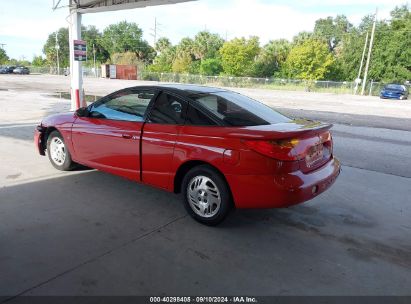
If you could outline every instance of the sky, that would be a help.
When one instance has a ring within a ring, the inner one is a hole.
[[[95,25],[102,31],[110,24],[126,20],[130,22],[135,22],[144,30],[144,38],[152,45],[154,39],[150,34],[156,18],[160,25],[158,37],[166,36],[174,43],[178,43],[182,37],[194,37],[197,32],[205,29],[219,34],[224,38],[259,36],[263,45],[270,40],[282,38],[290,39],[300,31],[311,31],[317,19],[340,14],[345,14],[353,24],[358,24],[363,16],[374,13],[377,6],[379,11],[379,19],[389,18],[389,13],[395,6],[405,4],[407,0],[264,0],[200,0],[178,4],[143,8],[121,11],[87,14],[83,15],[83,25]],[[67,27],[68,8],[63,8],[52,11],[52,0],[0,0],[0,44],[5,44],[4,49],[11,58],[31,60],[34,55],[41,55],[43,46],[47,39],[48,35],[60,27]]]

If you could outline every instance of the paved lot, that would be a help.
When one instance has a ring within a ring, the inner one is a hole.
[[[343,162],[343,173],[332,189],[308,203],[284,210],[235,211],[222,226],[211,228],[197,224],[188,217],[176,196],[96,171],[65,173],[55,171],[45,158],[35,154],[32,142],[33,127],[45,114],[64,111],[70,107],[67,100],[46,96],[56,91],[67,91],[68,78],[44,76],[23,77],[0,75],[0,295],[185,295],[237,295],[411,295],[411,102],[380,101],[372,97],[362,98],[342,95],[250,90],[238,90],[279,108],[289,114],[334,122],[335,153]],[[86,89],[90,94],[102,95],[137,82],[86,79]]]

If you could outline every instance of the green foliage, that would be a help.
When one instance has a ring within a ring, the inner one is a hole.
[[[88,60],[92,63],[94,59],[94,51],[96,56],[96,61],[99,63],[105,63],[110,58],[110,54],[103,46],[101,41],[102,35],[100,31],[94,26],[90,25],[82,28],[82,39],[87,42],[87,54]]]
[[[214,76],[219,75],[223,70],[221,59],[217,58],[209,58],[211,59],[206,59],[202,61],[199,69],[201,75]]]
[[[294,47],[291,51],[285,63],[284,67],[286,71],[285,73],[291,78],[310,80],[317,80],[324,79],[331,71],[334,61],[333,55],[330,52],[326,43],[321,40],[313,38],[306,40],[301,44]]]
[[[59,53],[59,62],[61,68],[69,66],[69,33],[68,28],[60,28],[58,31],[51,33],[48,38],[43,48],[43,52],[46,56],[47,64],[52,66],[56,66],[57,59],[56,40],[56,32],[57,32],[58,43]],[[96,54],[96,61],[100,63],[106,62],[109,57],[108,51],[102,46],[101,41],[101,34],[95,26],[90,26],[86,27],[82,27],[82,39],[87,42],[87,55],[88,59],[92,64],[94,55],[93,50],[93,43]]]
[[[31,65],[37,67],[42,67],[47,65],[47,60],[40,55],[38,56],[34,56],[32,61]]]
[[[153,49],[143,38],[143,33],[136,23],[122,22],[108,26],[101,34],[96,27],[90,26],[82,30],[83,39],[87,41],[89,65],[92,61],[94,44],[97,62],[105,62],[111,58],[111,62],[121,64],[149,64],[147,70],[154,72],[168,72],[210,75],[218,75],[264,77],[299,78],[312,81],[320,79],[352,81],[356,78],[364,46],[366,33],[370,33],[374,18],[373,14],[365,16],[359,25],[354,28],[345,15],[317,19],[313,32],[299,32],[291,42],[285,39],[273,40],[260,49],[259,37],[237,38],[225,43],[219,35],[205,31],[200,32],[193,38],[183,38],[177,45],[173,45],[168,38],[160,38]],[[369,73],[369,79],[386,82],[403,82],[411,79],[411,11],[408,5],[395,8],[391,13],[391,19],[377,22],[376,32]],[[59,42],[60,67],[68,66],[69,49],[67,28],[62,28],[57,31]],[[55,33],[51,33],[43,49],[46,56],[47,64],[56,66]],[[0,50],[0,64],[6,62],[21,64],[16,60],[9,60],[4,51]],[[44,65],[44,59],[36,56],[33,60],[33,65]]]
[[[280,71],[282,66],[286,60],[289,53],[291,49],[291,44],[288,40],[284,39],[270,41],[261,51],[254,64],[251,76],[258,77],[271,77],[276,74],[277,76]]]
[[[338,15],[337,17],[333,18],[334,17],[329,17],[325,19],[320,19],[316,21],[313,34],[315,38],[323,39],[327,41],[330,51],[333,51],[338,45],[343,38],[345,34],[346,34],[351,30],[353,26],[348,20],[346,16],[342,15]]]
[[[260,51],[259,41],[259,37],[251,37],[250,39],[240,38],[236,38],[228,42],[224,43],[223,47],[219,50],[222,58],[222,64],[225,74],[235,76],[246,76],[252,71],[252,67]]]
[[[182,53],[176,58],[175,59],[172,65],[172,71],[176,73],[189,73],[191,69],[193,62],[192,58],[190,54],[186,54]]]
[[[198,33],[195,37],[192,47],[192,51],[196,59],[202,60],[205,59],[215,58],[218,56],[218,52],[224,44],[224,40],[217,34],[213,34],[207,31],[203,31]]]
[[[124,65],[140,65],[141,63],[140,59],[137,56],[134,52],[126,52],[124,53],[115,53],[111,55],[111,61],[113,64]]]
[[[307,40],[308,39],[312,38],[313,34],[310,32],[304,31],[297,34],[297,35],[293,37],[293,45],[297,45],[301,44]]]
[[[5,64],[9,59],[8,55],[7,55],[5,50],[0,48],[0,65],[3,64]]]
[[[116,24],[109,25],[104,31],[100,40],[102,47],[107,50],[109,54],[132,52],[135,53],[139,60],[148,62],[153,59],[155,54],[153,48],[149,45],[147,41],[143,40],[143,32],[136,23],[130,23],[126,21],[123,21]]]
[[[43,52],[46,56],[47,64],[54,66],[58,65],[57,64],[56,35],[57,32],[58,45],[59,51],[58,49],[60,67],[65,67],[69,66],[69,33],[68,28],[64,27],[50,34],[43,48]]]
[[[193,52],[194,42],[192,39],[188,38],[183,38],[180,42],[176,47],[176,50],[175,57],[172,64],[172,71],[176,73],[189,73],[193,70],[193,66],[195,58]]]
[[[408,6],[402,6],[393,10],[392,14],[392,19],[390,22],[384,21],[377,22],[376,30],[373,49],[370,65],[369,78],[375,81],[392,82],[401,82],[411,79],[411,13]],[[353,30],[343,38],[341,47],[336,51],[338,71],[334,77],[335,79],[348,80],[346,79],[354,80],[357,76],[365,41],[366,31],[370,33],[373,21],[373,16],[365,16],[358,28]]]

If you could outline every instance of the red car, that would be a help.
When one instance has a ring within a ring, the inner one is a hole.
[[[165,85],[159,86],[128,88],[109,95],[88,106],[75,112],[50,116],[44,119],[35,132],[35,144],[41,156],[47,154],[53,166],[60,170],[72,170],[79,164],[83,165],[176,193],[182,193],[185,206],[189,214],[199,222],[209,225],[216,225],[226,217],[232,207],[241,208],[279,208],[286,207],[312,199],[332,185],[340,173],[340,163],[333,155],[333,145],[330,131],[331,125],[301,119],[293,120],[258,102],[237,93],[218,88],[187,85]]]

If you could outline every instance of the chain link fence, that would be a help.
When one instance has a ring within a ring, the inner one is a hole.
[[[303,91],[318,92],[329,92],[343,94],[349,94],[354,92],[355,82],[313,81],[287,79],[267,78],[238,77],[222,76],[209,76],[185,74],[167,73],[161,73],[145,71],[140,71],[139,75],[139,79],[143,80],[165,82],[196,84],[218,86],[229,87],[252,88],[259,88],[281,90]]]
[[[70,74],[70,69],[68,68],[60,68],[58,72],[57,67],[47,66],[45,67],[29,67],[30,71],[30,73],[35,74],[41,74],[62,75],[66,75],[66,76]],[[101,77],[101,68],[95,68],[97,69],[87,67],[83,67],[83,77]]]
[[[355,82],[321,81],[314,81],[289,79],[267,78],[240,77],[220,76],[209,76],[188,74],[168,73],[152,72],[142,69],[138,69],[138,80],[154,81],[172,83],[198,84],[203,85],[227,87],[250,88],[257,88],[279,90],[318,92],[324,92],[340,94],[354,94],[355,90]],[[60,68],[59,74],[56,67],[29,67],[31,73],[38,74],[68,75],[69,68]],[[377,82],[370,80],[367,84],[365,90],[365,95],[374,96],[378,96],[387,83]],[[95,68],[83,67],[83,77],[101,77],[101,68]],[[362,88],[360,84],[357,90],[357,94],[360,94]]]

